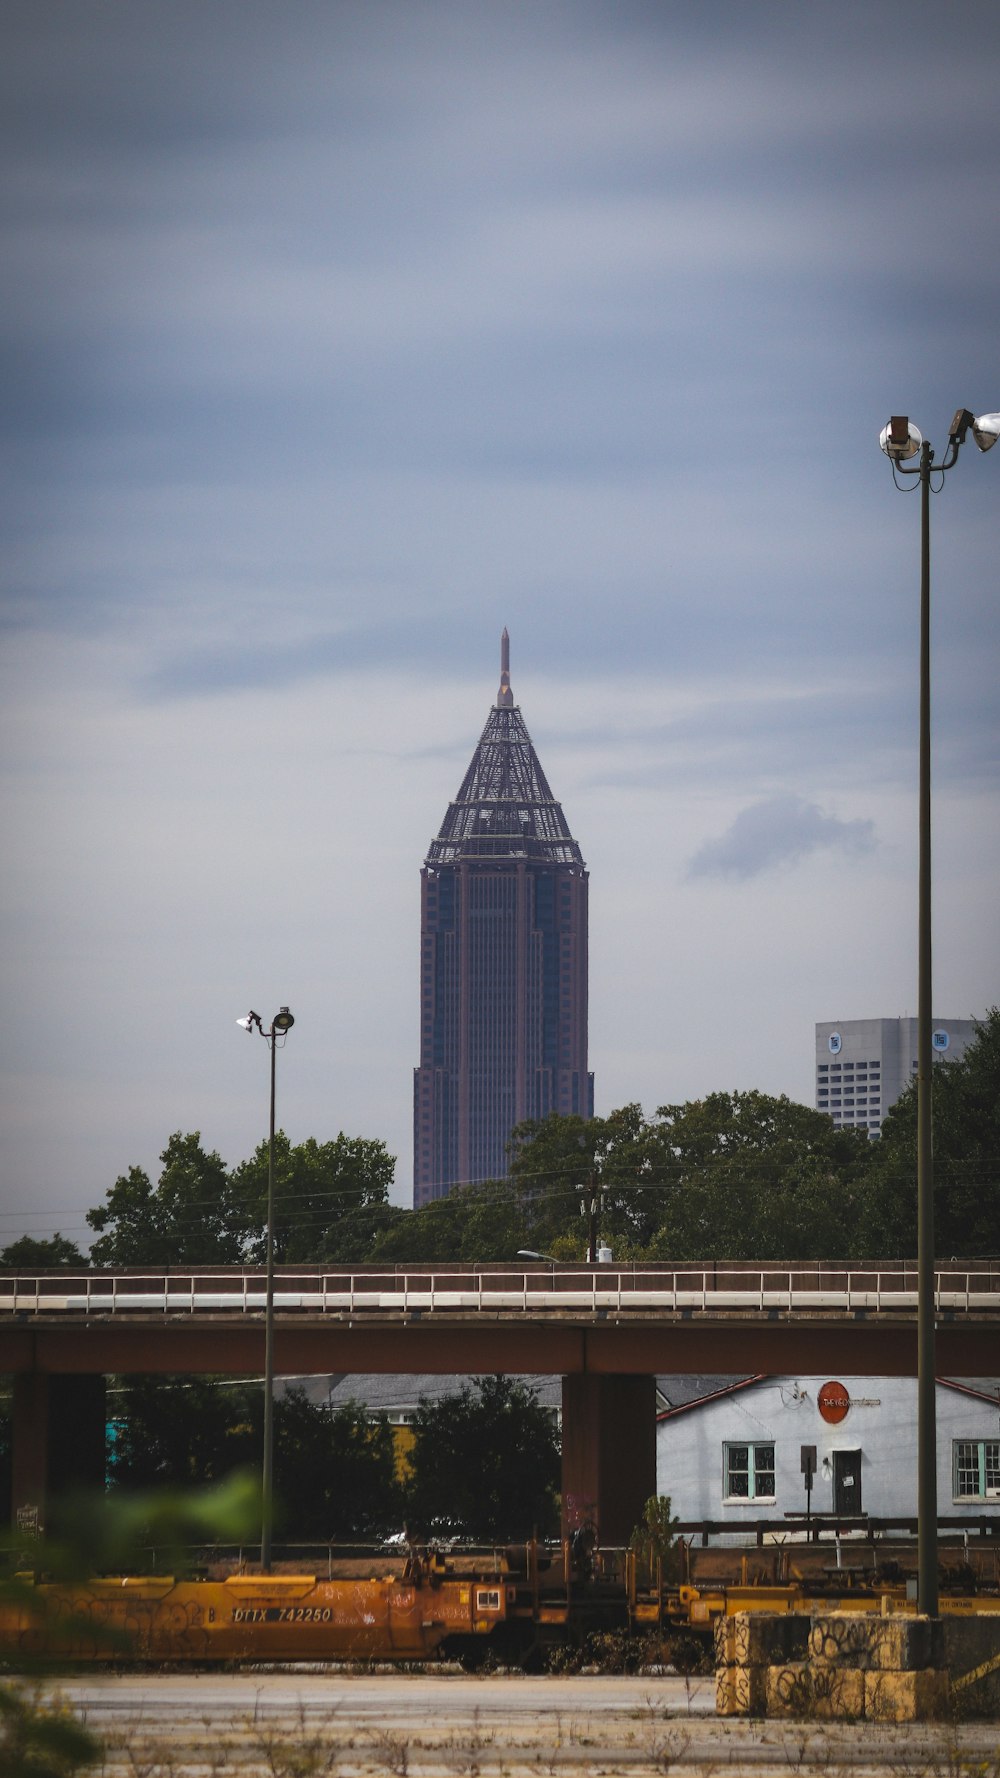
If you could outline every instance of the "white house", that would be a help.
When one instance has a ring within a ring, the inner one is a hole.
[[[810,1504],[812,1513],[878,1518],[913,1517],[916,1513],[917,1467],[917,1380],[908,1378],[758,1376],[734,1381],[657,1413],[657,1486],[681,1521],[716,1521],[737,1530],[750,1521],[803,1514],[807,1506],[803,1462],[815,1461]],[[937,1380],[938,1517],[1000,1516],[1000,1379]]]

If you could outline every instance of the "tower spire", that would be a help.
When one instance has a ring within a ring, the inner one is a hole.
[[[587,1067],[587,872],[583,857],[542,769],[509,683],[509,635],[503,630],[500,687],[467,771],[424,860],[421,895],[420,1060],[414,1078],[414,1201],[418,1206],[444,1196],[459,1183],[505,1177],[509,1159],[506,1146],[513,1126],[554,1113],[593,1117],[592,1077]]]
[[[514,704],[513,694],[510,685],[509,662],[509,636],[506,626],[501,635],[501,664],[500,685],[496,701],[496,708],[511,708]]]

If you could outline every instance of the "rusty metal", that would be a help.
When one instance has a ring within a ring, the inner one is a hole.
[[[917,1609],[904,1584],[846,1570],[807,1572],[779,1580],[749,1573],[757,1552],[726,1549],[726,1574],[693,1581],[667,1578],[668,1560],[627,1550],[590,1550],[581,1558],[568,1542],[543,1550],[533,1544],[484,1559],[446,1558],[435,1552],[412,1551],[394,1565],[376,1557],[353,1572],[330,1575],[239,1573],[208,1580],[123,1576],[72,1583],[41,1583],[0,1603],[0,1657],[14,1661],[39,1657],[102,1662],[200,1663],[253,1661],[406,1662],[452,1658],[474,1668],[491,1652],[507,1663],[537,1662],[547,1649],[580,1642],[594,1628],[659,1639],[667,1652],[676,1635],[710,1635],[718,1619],[744,1611],[793,1612],[907,1613]],[[974,1593],[945,1590],[940,1601],[943,1615],[1000,1614],[1000,1595],[982,1586]],[[806,1558],[805,1545],[781,1553]],[[677,1574],[676,1551],[669,1566]]]

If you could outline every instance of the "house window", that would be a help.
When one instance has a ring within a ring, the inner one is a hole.
[[[956,1440],[953,1445],[954,1461],[954,1498],[959,1499],[1000,1498],[1000,1440]]]
[[[773,1499],[775,1495],[774,1444],[725,1444],[724,1449],[724,1492],[727,1499],[736,1500]]]

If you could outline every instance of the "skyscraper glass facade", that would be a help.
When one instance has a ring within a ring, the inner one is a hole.
[[[593,1083],[587,1069],[587,873],[582,856],[542,770],[510,685],[504,631],[500,690],[457,796],[450,805],[423,867],[421,899],[420,1059],[414,1085],[414,1203],[423,1205],[459,1184],[500,1177],[507,1171],[506,1143],[515,1124],[553,1112],[593,1115]]]

